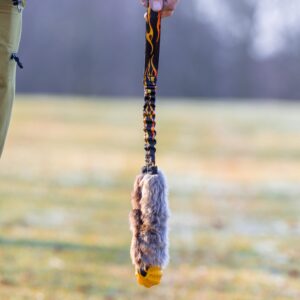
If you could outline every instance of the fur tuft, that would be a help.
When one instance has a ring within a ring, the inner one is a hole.
[[[138,268],[146,269],[150,266],[155,266],[164,267],[168,262],[169,257],[168,252],[168,236],[167,223],[169,215],[167,196],[167,186],[165,178],[162,172],[160,170],[157,175],[149,175],[151,174],[139,175],[136,179],[132,196],[132,210],[130,214],[130,225],[133,235],[131,247],[131,257],[134,265]]]
[[[133,263],[137,265],[141,263],[141,257],[139,257],[140,249],[139,251],[138,238],[140,229],[142,225],[141,216],[140,201],[142,196],[142,192],[140,186],[140,184],[144,176],[144,174],[142,174],[137,176],[134,185],[134,187],[133,191],[131,195],[131,201],[132,209],[129,216],[130,226],[130,231],[131,229],[133,235],[131,244],[131,248],[130,252]]]

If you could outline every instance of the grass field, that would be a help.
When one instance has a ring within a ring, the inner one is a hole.
[[[141,101],[120,102],[114,98],[99,102],[82,99],[19,96],[15,106],[11,127],[3,158],[0,163],[0,300],[114,300],[132,299],[203,300],[300,300],[300,104],[286,104],[183,102],[162,102],[158,107],[158,163],[165,172],[169,181],[172,216],[170,223],[171,260],[160,286],[149,290],[137,286],[129,256],[130,234],[128,227],[128,213],[130,209],[130,194],[133,182],[143,163],[143,134],[141,130]]]

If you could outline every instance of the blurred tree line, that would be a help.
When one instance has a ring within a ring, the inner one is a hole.
[[[174,97],[217,97],[300,99],[300,40],[299,23],[290,21],[291,26],[284,27],[286,20],[299,19],[292,14],[298,7],[291,6],[293,1],[275,1],[277,6],[268,0],[182,0],[174,16],[163,22],[163,29],[159,85],[159,95]],[[90,1],[78,0],[29,0],[24,15],[23,35],[20,54],[26,69],[18,74],[18,88],[20,92],[80,94],[86,95],[141,96],[142,90],[144,39],[144,10],[137,0]]]

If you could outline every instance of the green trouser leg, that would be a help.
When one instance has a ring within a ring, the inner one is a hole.
[[[18,11],[17,7],[13,6],[11,0],[0,0],[0,157],[1,157],[10,121],[13,102],[15,95],[16,67],[16,63],[11,58],[12,53],[17,53],[18,51],[21,33],[22,23],[22,13]]]

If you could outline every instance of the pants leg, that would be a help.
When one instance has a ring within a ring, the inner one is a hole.
[[[17,7],[13,6],[11,0],[0,0],[0,157],[1,157],[10,121],[13,102],[15,96],[16,68],[16,63],[11,58],[12,53],[17,53],[18,51],[20,41],[22,24],[22,13],[18,11]]]

